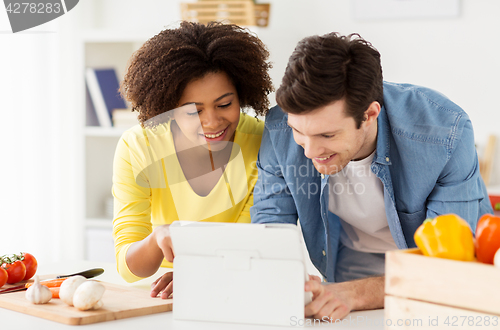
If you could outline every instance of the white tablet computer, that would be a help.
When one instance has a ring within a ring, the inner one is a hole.
[[[310,293],[304,294],[304,284],[307,278],[306,263],[301,234],[297,226],[290,224],[234,224],[179,221],[173,223],[170,228],[175,256],[174,263],[174,318],[179,319],[289,326],[293,320],[304,319],[304,305],[310,302]]]

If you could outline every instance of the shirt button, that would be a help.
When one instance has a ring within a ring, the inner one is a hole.
[[[324,179],[325,177],[325,175],[323,174],[321,174],[321,178]]]
[[[326,252],[323,250],[322,252],[323,256],[326,256]]]
[[[386,162],[389,162],[390,161],[389,157],[387,157],[385,158]]]

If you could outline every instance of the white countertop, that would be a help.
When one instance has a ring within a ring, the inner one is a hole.
[[[305,327],[314,326],[329,329],[355,329],[362,330],[383,329],[384,315],[383,310],[378,310],[355,312],[350,313],[342,322],[332,323],[319,323],[313,324],[313,319],[297,320],[288,327],[265,326],[224,323],[187,321],[174,320],[172,312],[168,312],[86,325],[80,326],[72,326],[0,308],[0,323],[3,329],[31,329],[44,330],[75,329],[80,327],[86,330],[108,329],[133,330],[144,328],[172,329],[183,330],[213,329],[222,330],[247,330],[251,329],[266,330],[275,330],[300,327],[301,322],[305,322]],[[160,269],[156,275],[132,284],[125,282],[119,275],[114,264],[110,263],[81,261],[77,261],[48,265],[39,265],[38,274],[67,274],[98,267],[105,269],[105,273],[95,279],[121,285],[138,287],[148,290],[151,282],[164,273],[166,269]]]

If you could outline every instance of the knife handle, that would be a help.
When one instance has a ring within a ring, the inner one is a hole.
[[[104,269],[100,268],[96,268],[92,269],[76,273],[67,275],[60,275],[55,278],[62,278],[74,276],[78,275],[82,276],[86,278],[92,278],[102,274],[104,271]]]
[[[21,284],[23,285],[20,285],[0,290],[0,294],[4,293],[8,293],[13,292],[26,290],[25,284]]]

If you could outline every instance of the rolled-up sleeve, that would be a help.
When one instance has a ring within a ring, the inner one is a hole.
[[[487,212],[493,212],[488,199],[484,183],[480,175],[478,159],[475,147],[472,123],[467,119],[460,134],[454,142],[455,144],[448,161],[442,171],[434,189],[429,196],[427,206],[427,218],[433,218],[440,214],[454,213],[465,219],[469,224],[474,233],[479,216]]]
[[[119,142],[116,149],[113,166],[113,181],[112,192],[114,200],[113,237],[114,241],[117,269],[120,275],[128,282],[133,282],[142,279],[132,273],[128,267],[126,261],[126,254],[128,249],[132,243],[142,240],[152,233],[151,212],[151,189],[138,184],[133,171],[131,160],[131,149],[128,142],[123,137]],[[147,182],[147,178],[141,178],[142,182]]]

